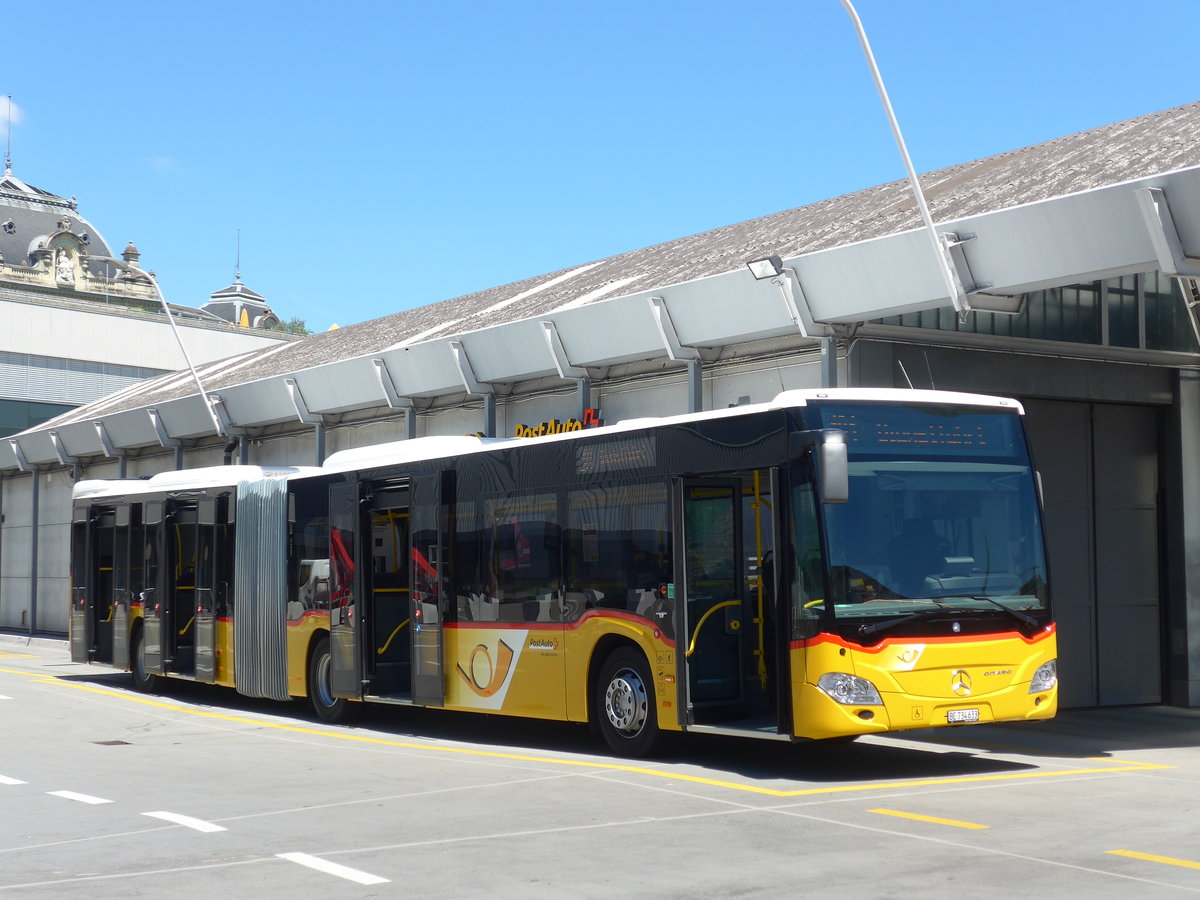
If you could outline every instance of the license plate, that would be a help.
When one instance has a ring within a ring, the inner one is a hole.
[[[973,708],[969,709],[957,709],[948,711],[948,723],[953,724],[978,723],[980,717],[978,708]]]

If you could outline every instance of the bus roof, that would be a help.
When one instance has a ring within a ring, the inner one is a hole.
[[[72,495],[74,500],[101,497],[161,493],[173,491],[217,487],[232,487],[244,482],[281,477],[287,478],[320,473],[320,469],[313,467],[266,467],[246,465],[218,466],[169,471],[156,474],[147,479],[96,479],[79,481],[73,488]]]
[[[901,405],[949,405],[1002,408],[1023,415],[1022,405],[1014,399],[958,392],[885,388],[823,388],[786,390],[768,402],[665,417],[646,417],[623,420],[610,425],[543,436],[536,438],[483,438],[467,435],[431,436],[348,449],[331,454],[321,467],[218,466],[159,473],[148,479],[94,480],[80,481],[73,489],[73,499],[144,494],[214,487],[233,487],[240,483],[274,477],[294,478],[384,467],[405,463],[471,454],[505,446],[522,446],[533,440],[548,442],[631,432],[659,426],[716,420],[767,411],[806,406],[813,402],[877,402]]]

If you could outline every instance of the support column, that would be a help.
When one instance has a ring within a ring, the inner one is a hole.
[[[36,634],[37,630],[39,545],[40,515],[39,504],[40,478],[38,470],[34,468],[31,473],[32,480],[31,507],[30,573],[29,618],[29,627],[28,632],[31,636]]]
[[[1167,505],[1168,564],[1167,583],[1167,642],[1169,679],[1168,698],[1172,705],[1200,708],[1200,372],[1180,371],[1176,404],[1168,441],[1170,448],[1167,480],[1174,488],[1163,495]]]
[[[4,517],[4,490],[7,479],[0,477],[0,584],[2,584],[3,578],[3,550],[5,530]],[[0,619],[2,619],[3,607],[3,596],[0,592]]]
[[[838,368],[837,345],[836,337],[827,336],[820,338],[821,356],[821,386],[828,388],[836,388],[838,384]]]
[[[687,360],[688,404],[688,413],[694,413],[703,411],[703,369],[702,362],[699,358]]]

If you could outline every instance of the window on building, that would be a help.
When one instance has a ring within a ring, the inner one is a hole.
[[[971,311],[961,323],[952,307],[886,318],[877,321],[883,324],[966,333],[1173,352],[1197,352],[1198,346],[1177,282],[1158,271],[1034,292],[1027,295],[1022,312],[1018,316]]]

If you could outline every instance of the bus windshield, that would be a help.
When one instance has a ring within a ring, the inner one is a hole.
[[[1027,454],[1019,416],[1011,412],[956,408],[878,407],[878,419],[865,404],[857,408],[824,410],[820,427],[845,429],[849,448],[849,502],[818,505],[808,496],[795,496],[797,516],[820,517],[824,531],[824,569],[819,592],[811,569],[796,579],[812,585],[798,604],[799,617],[852,640],[873,643],[890,634],[930,634],[1016,630],[1031,633],[1049,622],[1049,599],[1034,476]],[[801,478],[795,479],[797,495],[812,491]]]

